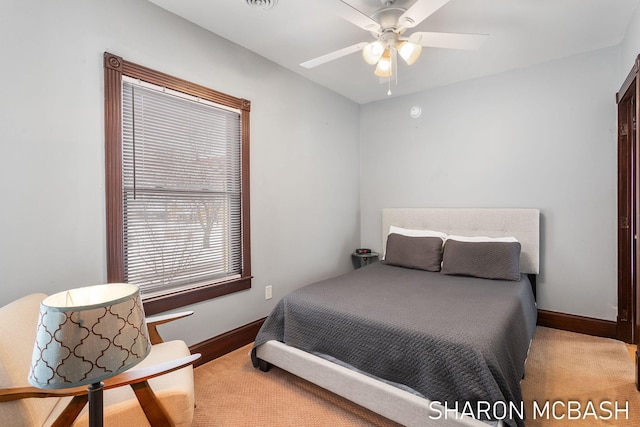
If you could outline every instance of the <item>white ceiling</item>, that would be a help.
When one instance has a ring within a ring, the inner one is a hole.
[[[398,68],[398,85],[392,84],[393,97],[505,71],[618,44],[623,38],[633,13],[640,0],[451,0],[407,34],[416,31],[427,31],[490,34],[480,50],[470,51],[425,47],[420,58],[412,67],[400,62]],[[301,68],[300,63],[344,47],[374,39],[368,32],[337,16],[327,4],[338,0],[279,0],[275,7],[266,10],[249,7],[246,0],[148,0],[153,3],[340,94],[360,104],[387,98],[387,85],[373,74],[374,67],[365,63],[358,52],[311,69]],[[383,6],[380,0],[346,0],[350,5],[369,15]],[[397,0],[396,6],[409,8],[416,0]]]

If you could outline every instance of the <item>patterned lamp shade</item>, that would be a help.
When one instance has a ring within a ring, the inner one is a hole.
[[[151,348],[138,286],[130,284],[109,284],[92,286],[69,290],[48,297],[40,304],[40,312],[30,371],[28,381],[34,386],[46,389],[65,388],[97,383],[120,373],[134,366],[147,356]]]

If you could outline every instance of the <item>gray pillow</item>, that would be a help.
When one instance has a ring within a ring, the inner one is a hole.
[[[384,263],[391,265],[437,272],[440,271],[442,256],[442,250],[443,240],[438,237],[417,237],[407,236],[393,233],[388,235]]]
[[[470,276],[488,279],[496,279],[520,281],[519,261],[521,248],[520,242],[463,242],[455,240],[447,240],[444,246],[442,273],[450,275],[459,275]]]

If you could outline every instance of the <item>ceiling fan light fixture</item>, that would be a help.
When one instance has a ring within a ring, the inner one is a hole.
[[[392,77],[392,64],[389,50],[385,50],[384,54],[382,56],[378,62],[375,70],[374,74],[380,77]]]
[[[418,44],[413,43],[409,41],[404,41],[406,42],[401,43],[398,50],[399,54],[408,65],[414,64],[420,56],[422,50],[422,46]]]
[[[368,44],[362,51],[363,58],[368,64],[373,65],[377,63],[382,56],[385,50],[383,43],[378,40]]]

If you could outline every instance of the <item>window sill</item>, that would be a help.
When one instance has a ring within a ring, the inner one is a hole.
[[[226,295],[244,290],[250,289],[252,276],[246,276],[224,282],[220,282],[174,293],[147,299],[143,301],[144,310],[146,315],[152,315],[174,309]]]

